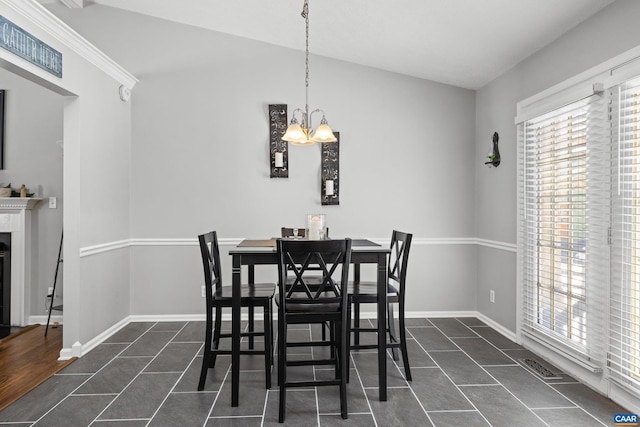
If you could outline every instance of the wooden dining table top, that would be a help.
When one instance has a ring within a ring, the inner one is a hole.
[[[236,247],[252,247],[254,248],[263,247],[267,248],[270,247],[274,249],[276,248],[276,242],[278,238],[271,238],[269,239],[245,239],[240,242]],[[381,245],[370,240],[366,239],[352,239],[352,247],[380,247]],[[302,238],[282,238],[288,240],[298,240],[302,241],[308,239]]]

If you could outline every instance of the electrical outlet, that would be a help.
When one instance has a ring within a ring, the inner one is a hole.
[[[494,290],[490,290],[489,299],[491,303],[495,303],[495,292]]]
[[[206,297],[206,290],[204,285],[202,285],[201,290],[201,297],[204,298]]]
[[[53,287],[48,287],[47,294],[48,298],[50,296],[52,296],[53,292]]]

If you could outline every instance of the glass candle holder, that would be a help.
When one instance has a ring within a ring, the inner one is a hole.
[[[324,239],[326,234],[325,231],[326,230],[325,215],[323,214],[306,214],[306,235],[309,240],[320,240]]]

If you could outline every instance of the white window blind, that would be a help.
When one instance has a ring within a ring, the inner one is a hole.
[[[621,84],[612,90],[612,102],[613,142],[615,153],[612,172],[614,182],[612,216],[612,265],[610,303],[608,367],[611,378],[637,391],[640,390],[640,78]]]
[[[522,331],[594,370],[598,370],[604,358],[604,320],[606,316],[601,307],[606,306],[607,286],[609,276],[607,234],[609,222],[610,164],[609,135],[605,101],[601,95],[593,95],[520,124],[521,149],[520,154],[521,169],[519,250],[520,274],[519,280],[522,287]]]

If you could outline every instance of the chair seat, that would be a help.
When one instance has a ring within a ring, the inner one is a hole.
[[[272,283],[260,283],[256,284],[245,284],[241,285],[241,300],[271,299],[274,296],[276,284]],[[223,286],[214,292],[213,296],[215,301],[227,301],[231,304],[232,296],[232,286]]]
[[[360,297],[368,297],[377,298],[377,284],[374,282],[361,282],[359,283],[350,283],[348,289],[349,295],[352,296],[352,299],[356,299]],[[392,297],[398,296],[399,292],[396,287],[389,283],[387,285],[387,298]]]
[[[289,313],[305,312],[306,313],[334,313],[340,311],[340,303],[331,301],[323,303],[317,300],[313,303],[295,303],[296,297],[287,300],[286,308]],[[320,300],[327,298],[334,299],[337,297],[332,293],[326,292],[320,295]],[[305,294],[300,296],[300,301],[310,301]],[[278,307],[280,306],[280,300],[279,295],[276,295],[275,300]]]

